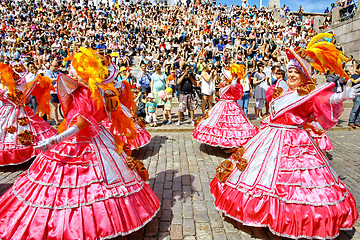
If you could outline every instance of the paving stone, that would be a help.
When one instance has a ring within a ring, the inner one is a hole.
[[[161,221],[159,225],[159,231],[162,232],[169,232],[170,230],[171,223],[169,222],[165,222]]]
[[[185,204],[184,203],[183,208],[182,214],[184,218],[189,218],[193,219],[194,217],[193,212],[193,208],[191,204]]]
[[[161,216],[161,221],[170,221],[172,216],[172,211],[170,210],[163,210]]]
[[[207,211],[207,207],[206,202],[202,201],[193,201],[193,208],[195,212],[198,211]]]
[[[195,223],[193,219],[184,219],[183,222],[183,235],[195,235]]]
[[[158,232],[159,222],[160,221],[156,218],[153,219],[153,220],[148,223],[145,227],[145,236],[156,236]]]
[[[162,209],[170,209],[172,208],[173,200],[174,199],[163,199],[161,206]]]
[[[220,228],[212,228],[213,239],[225,240],[227,239],[224,229]]]
[[[212,230],[209,223],[200,223],[196,222],[196,238],[199,240],[199,239],[204,240],[211,240],[212,238]]]
[[[171,240],[178,240],[183,239],[183,226],[178,224],[173,224],[172,226],[171,224],[170,232],[170,236]]]
[[[208,215],[208,213],[204,211],[205,212],[195,212],[194,214],[194,218],[196,222],[208,222],[210,221]]]

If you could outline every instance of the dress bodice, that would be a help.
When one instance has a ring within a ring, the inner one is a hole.
[[[220,95],[220,99],[225,100],[238,100],[242,98],[243,92],[243,88],[241,84],[237,83],[235,85],[231,84],[228,85],[220,89],[219,93]]]
[[[300,96],[296,91],[284,93],[279,97],[270,102],[270,124],[291,125],[301,127],[305,125],[313,116],[318,118],[319,122],[325,129],[329,129],[337,123],[337,119],[341,114],[343,110],[342,104],[334,104],[330,103],[330,96],[334,93],[330,91],[334,85],[330,83],[319,87],[310,93],[304,96]]]
[[[100,122],[108,117],[106,113],[105,107],[102,103],[98,108],[97,104],[91,96],[91,91],[86,87],[81,86],[73,92],[73,99],[70,104],[68,113],[66,117],[66,123],[69,128],[70,124],[76,122],[76,118],[80,115],[90,123],[84,128],[77,134],[80,136],[91,138],[97,135],[99,130]]]

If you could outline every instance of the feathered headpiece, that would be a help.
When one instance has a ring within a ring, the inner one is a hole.
[[[349,77],[343,68],[343,62],[348,61],[341,51],[335,47],[335,46],[332,42],[322,41],[318,41],[324,38],[332,38],[335,34],[325,33],[320,33],[312,38],[308,44],[306,50],[299,47],[295,49],[298,55],[308,61],[311,66],[315,69],[321,72],[324,72],[329,69],[330,73],[335,73],[342,77],[349,79]]]
[[[14,78],[16,73],[14,71],[9,65],[2,63],[0,63],[0,79],[3,86],[4,87],[6,86],[11,94],[14,94],[16,89],[16,82]]]
[[[246,67],[244,65],[240,64],[232,64],[229,70],[223,70],[223,73],[225,77],[225,81],[220,84],[220,87],[223,87],[232,83],[233,80],[235,80],[239,81],[245,78],[245,71]],[[231,75],[231,78],[228,73],[228,71]]]
[[[230,66],[230,70],[232,77],[232,79],[244,79],[245,77],[245,71],[246,67],[244,65],[240,64],[232,64],[231,68]]]
[[[67,57],[66,60],[72,61],[72,65],[76,71],[77,74],[84,82],[89,88],[92,94],[93,99],[97,102],[99,108],[102,102],[102,97],[97,86],[101,84],[108,74],[108,68],[102,64],[102,60],[97,56],[97,51],[90,48],[80,47],[79,52],[72,56]]]
[[[109,76],[109,72],[108,67],[102,64],[102,59],[97,55],[97,51],[81,47],[78,52],[73,56],[68,57],[66,60],[71,60],[74,68],[77,74],[90,89],[92,98],[93,98],[99,107],[104,105],[104,101],[100,89],[104,91],[111,90],[114,94],[118,102],[120,102],[119,97],[118,99],[119,93],[111,81],[105,81],[109,78],[113,78],[112,75],[117,72],[116,68],[113,69],[111,76]],[[110,112],[112,124],[110,131],[111,130],[115,138],[115,142],[118,147],[120,152],[122,151],[124,143],[122,140],[121,136],[125,135],[131,143],[135,139],[137,134],[135,126],[131,119],[125,115],[120,105],[115,109]]]

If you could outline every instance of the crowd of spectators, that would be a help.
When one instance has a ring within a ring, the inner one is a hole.
[[[194,124],[194,110],[201,106],[203,115],[212,106],[218,83],[222,80],[222,68],[227,67],[234,63],[244,64],[247,68],[247,77],[244,86],[244,97],[239,103],[248,114],[249,97],[256,96],[255,118],[260,118],[263,113],[262,109],[265,104],[265,115],[268,111],[264,91],[279,78],[284,79],[286,60],[285,48],[298,46],[306,48],[306,44],[316,33],[313,28],[314,16],[304,16],[301,6],[295,15],[285,4],[281,9],[264,7],[259,9],[255,6],[223,5],[208,1],[189,0],[171,7],[165,2],[116,3],[111,6],[101,3],[96,7],[93,2],[43,0],[39,1],[3,0],[0,5],[1,24],[0,35],[0,62],[22,61],[26,64],[33,64],[39,71],[55,80],[58,74],[69,71],[70,63],[62,60],[81,46],[97,49],[104,54],[110,54],[120,69],[118,80],[127,80],[133,86],[138,104],[137,114],[145,117],[148,106],[164,109],[168,98],[164,98],[164,91],[171,88],[173,97],[179,98],[178,121],[176,125],[180,125],[185,111],[189,110],[190,122]],[[51,98],[56,123],[60,122],[57,113],[58,99],[55,92]],[[274,19],[275,11],[280,11],[280,19]],[[164,114],[164,123],[172,123]],[[149,101],[155,103],[145,105]]]

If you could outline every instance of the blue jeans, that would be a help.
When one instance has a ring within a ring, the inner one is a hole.
[[[353,99],[353,107],[350,113],[349,122],[349,124],[353,124],[357,125],[360,124],[360,96],[358,96]]]
[[[248,90],[248,92],[244,92],[242,97],[241,100],[238,100],[237,103],[239,106],[243,108],[244,112],[246,115],[247,117],[248,113],[248,108],[250,96],[249,97],[250,93]]]

